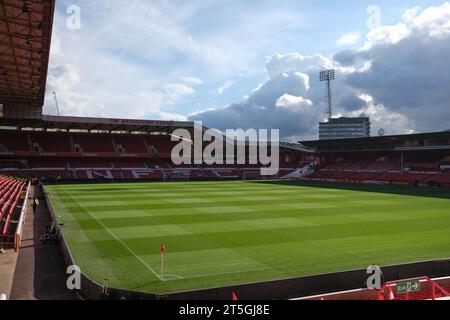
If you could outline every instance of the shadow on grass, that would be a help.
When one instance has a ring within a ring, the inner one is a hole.
[[[390,194],[409,196],[428,197],[446,199],[450,199],[450,190],[446,189],[417,188],[406,186],[392,186],[388,185],[384,186],[380,185],[347,184],[341,184],[328,182],[310,181],[302,181],[263,180],[259,181],[250,181],[254,183],[272,185],[290,186],[295,187],[297,186],[306,187],[339,190],[357,191]]]

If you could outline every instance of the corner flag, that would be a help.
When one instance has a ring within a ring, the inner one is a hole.
[[[232,301],[238,301],[238,299],[234,291],[232,294]]]
[[[161,248],[161,281],[164,281],[164,256],[166,249],[164,243],[162,243]]]
[[[389,285],[388,290],[388,300],[395,300],[395,297],[392,289]]]

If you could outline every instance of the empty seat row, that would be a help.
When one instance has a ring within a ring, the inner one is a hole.
[[[0,151],[23,152],[76,152],[99,153],[146,153],[165,154],[170,153],[172,149],[178,142],[171,142],[171,136],[167,135],[124,135],[77,133],[32,132],[9,130],[0,130]]]
[[[1,187],[0,196],[0,235],[8,235],[11,228],[12,221],[15,213],[22,199],[22,195],[25,188],[26,184],[25,182],[5,177],[0,177],[0,189]]]

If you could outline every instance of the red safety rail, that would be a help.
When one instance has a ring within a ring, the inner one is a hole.
[[[435,300],[445,298],[449,298],[450,294],[446,288],[444,288],[437,283],[426,276],[425,277],[386,282],[383,286],[379,293],[379,300]],[[398,290],[398,283],[414,282],[412,281],[419,281],[419,287],[415,292],[399,293]]]

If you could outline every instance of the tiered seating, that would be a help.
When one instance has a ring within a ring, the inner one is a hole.
[[[442,161],[442,156],[433,154],[424,155],[422,159],[420,154],[413,154],[404,156],[405,165],[404,166],[405,172],[400,172],[401,162],[400,158],[398,154],[378,154],[374,155],[364,155],[364,157],[358,156],[354,157],[351,155],[339,158],[336,162],[326,165],[307,177],[309,179],[332,180],[343,180],[351,182],[376,181],[383,182],[409,184],[430,182],[430,184],[445,184],[450,186],[450,175],[437,175],[437,179],[433,179]]]
[[[82,170],[76,171],[76,175],[77,175],[79,179],[90,180],[108,180],[119,179],[123,179],[123,175],[121,171],[112,169],[110,170],[92,169],[88,169],[90,170]]]
[[[328,171],[318,170],[320,171],[317,171],[308,176],[308,178],[315,179],[326,179],[329,175],[332,172]]]
[[[34,170],[6,171],[2,171],[3,174],[14,176],[27,179],[38,178],[47,178],[57,180],[61,180],[72,179],[74,174],[70,171],[64,170],[56,170],[52,169],[50,170]]]
[[[125,179],[134,179],[136,178],[133,173],[132,171],[126,170],[124,171],[122,171],[123,177]]]
[[[147,144],[156,148],[159,154],[170,154],[174,146],[178,144],[178,142],[172,142],[171,140],[171,136],[159,136],[153,135],[155,136],[147,136],[146,139]]]
[[[392,171],[399,168],[400,167],[400,163],[383,162],[379,161],[377,162],[375,162],[364,168],[364,171],[376,171],[380,172],[387,171]]]
[[[8,150],[9,151],[30,151],[30,147],[28,142],[27,133],[22,131],[17,131],[4,130],[0,131],[0,143],[4,145]]]
[[[59,134],[53,133],[33,133],[31,135],[32,143],[38,143],[41,148],[43,152],[71,152],[71,149],[69,137],[65,134],[57,133]]]
[[[347,170],[356,171],[361,170],[368,166],[368,164],[367,163],[359,162],[358,163],[354,163],[345,168]]]
[[[332,171],[339,170],[343,170],[347,168],[347,167],[351,165],[351,163],[343,162],[336,162],[323,168],[323,170],[328,170]]]
[[[113,163],[115,168],[120,169],[143,169],[147,168],[146,164],[142,161],[133,161],[129,160],[131,161],[116,161]]]
[[[381,173],[377,172],[358,172],[350,177],[351,180],[358,181],[368,181],[373,180],[377,177],[381,175]]]
[[[132,180],[136,179],[145,180],[159,180],[163,179],[163,173],[159,170],[153,170],[143,169],[142,171],[138,170],[123,170],[121,171],[122,177],[118,179],[125,179]]]
[[[426,180],[426,179],[431,177],[432,175],[428,173],[407,173],[393,172],[389,172],[384,174],[374,179],[377,181],[399,182],[411,183],[416,182],[420,182]]]
[[[8,235],[11,228],[11,224],[15,211],[18,206],[21,199],[22,193],[26,185],[25,182],[3,177],[0,177],[0,235]]]
[[[85,134],[77,134],[73,136],[74,144],[79,144],[83,151],[83,152],[100,153],[114,153],[115,151],[112,140],[112,137],[107,135],[94,135],[96,136]]]
[[[134,172],[128,171],[128,173],[124,172],[124,177],[127,179],[136,179],[138,178],[142,180],[160,180],[164,178],[163,172],[159,170],[155,170],[151,171],[152,170],[146,170],[148,171],[139,172],[139,174],[140,175],[136,176],[132,173]]]
[[[23,167],[22,163],[20,161],[14,160],[0,160],[0,169],[12,169],[10,168],[18,169]]]
[[[436,163],[413,162],[409,162],[406,164],[406,168],[407,167],[414,171],[421,171],[434,172],[439,170],[438,168],[438,164]]]
[[[241,176],[240,172],[236,169],[221,169],[219,170],[212,170],[212,172],[216,177],[223,178],[238,178]]]
[[[43,168],[43,169],[47,168],[51,168],[56,169],[56,168],[61,169],[66,169],[67,163],[63,161],[53,161],[49,160],[41,161],[43,160],[38,160],[36,161],[34,160],[30,162],[29,163],[30,168]]]
[[[327,177],[330,179],[346,179],[353,175],[355,173],[351,171],[334,171]]]
[[[450,173],[439,173],[437,174],[432,176],[427,179],[427,181],[432,181],[439,184],[450,185]]]
[[[122,145],[125,149],[126,153],[147,153],[147,150],[145,146],[143,137],[141,136],[123,136],[118,135],[114,137],[116,144],[117,145]]]
[[[170,162],[158,160],[152,160],[150,161],[146,161],[147,166],[150,168],[160,169],[161,168],[169,168],[173,167],[168,163]]]
[[[70,163],[70,167],[74,169],[91,169],[100,168],[107,169],[111,169],[113,168],[113,164],[111,162],[99,160],[100,161],[90,160],[88,161],[71,161]]]

